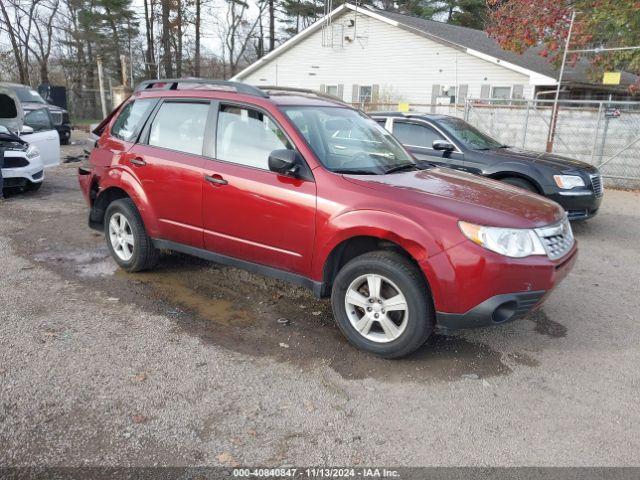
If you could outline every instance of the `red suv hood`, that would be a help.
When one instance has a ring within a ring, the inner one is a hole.
[[[388,194],[390,198],[417,206],[423,206],[435,211],[446,212],[461,219],[484,225],[520,228],[528,228],[549,225],[559,222],[565,214],[562,208],[556,203],[541,196],[498,181],[448,169],[434,168],[422,171],[384,175],[355,175],[343,176],[349,181],[364,187],[377,190],[382,194]]]

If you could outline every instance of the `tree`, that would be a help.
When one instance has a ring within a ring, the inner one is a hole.
[[[489,12],[489,22],[488,33],[505,49],[521,53],[533,46],[542,46],[541,55],[557,65],[561,60],[572,11],[578,12],[574,24],[570,48],[571,50],[602,47],[611,47],[640,46],[640,1],[636,0],[623,1],[617,0],[538,0],[534,2],[527,0],[488,0]],[[640,49],[623,51],[605,52],[587,55],[591,63],[594,75],[608,69],[625,70],[640,75]],[[569,64],[575,64],[580,57],[576,52],[568,57]],[[631,90],[636,91],[640,87],[637,83]]]
[[[162,35],[162,40],[163,54],[162,61],[164,68],[164,72],[167,77],[173,77],[173,67],[171,53],[171,37],[170,26],[171,0],[161,0]]]
[[[195,11],[196,9],[195,18],[195,33],[194,74],[196,77],[200,77],[201,45],[201,0],[195,0]]]
[[[49,62],[54,34],[53,29],[53,22],[56,17],[60,2],[56,0],[45,5],[43,9],[38,9],[34,19],[34,42],[29,40],[26,44],[30,51],[35,57],[38,63],[40,72],[40,82],[43,84],[49,84]]]
[[[156,0],[143,0],[144,4],[145,20],[145,37],[146,41],[145,60],[145,72],[148,78],[155,78],[157,75],[157,69],[158,67],[156,63],[154,40],[154,25]]]
[[[456,25],[482,30],[485,29],[487,17],[487,6],[485,0],[457,0],[445,2],[453,5],[453,8],[450,7],[447,22]]]
[[[247,55],[253,42],[256,38],[255,32],[265,8],[269,2],[259,2],[257,15],[253,21],[249,19],[249,14],[250,4],[245,0],[226,0],[226,13],[222,22],[218,23],[219,33],[222,43],[222,55],[224,60],[225,72],[225,77],[230,77],[236,74],[240,63],[248,60]]]
[[[294,35],[319,19],[324,13],[324,3],[316,0],[283,0],[281,6],[284,16],[283,20],[286,26],[285,32],[290,35]]]
[[[3,16],[4,28],[8,34],[12,47],[16,64],[18,71],[20,84],[28,84],[28,61],[25,57],[22,50],[22,42],[19,36],[19,31],[14,25],[6,8],[4,0],[0,0],[0,9]],[[15,22],[17,27],[20,22]]]

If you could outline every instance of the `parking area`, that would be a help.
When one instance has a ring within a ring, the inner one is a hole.
[[[539,466],[635,465],[640,454],[640,192],[607,190],[599,216],[573,226],[580,250],[577,266],[537,313],[524,320],[496,328],[433,337],[419,352],[404,360],[382,360],[352,348],[334,326],[329,301],[319,301],[302,288],[177,254],[166,254],[155,271],[128,275],[115,267],[101,235],[87,228],[87,209],[76,180],[77,163],[66,163],[47,171],[41,191],[12,196],[0,207],[0,465],[297,465],[424,465]],[[81,153],[83,138],[74,132],[75,145],[63,147],[63,156]]]

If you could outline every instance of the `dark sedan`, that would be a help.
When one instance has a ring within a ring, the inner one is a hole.
[[[578,220],[590,218],[597,213],[603,196],[602,176],[597,168],[587,163],[553,154],[528,151],[501,144],[461,119],[443,115],[391,113],[375,113],[371,116],[393,134],[419,160],[496,179],[538,193],[559,203],[567,212],[569,219]]]

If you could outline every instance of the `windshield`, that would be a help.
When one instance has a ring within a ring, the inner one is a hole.
[[[46,103],[42,97],[34,90],[30,88],[26,87],[18,87],[13,90],[20,101],[21,102],[32,102],[45,104]]]
[[[463,120],[458,118],[446,118],[439,121],[447,129],[469,149],[480,150],[487,150],[501,148],[506,146],[493,139],[480,131]]]
[[[376,122],[358,111],[345,108],[337,107],[296,106],[282,108],[285,113],[302,134],[321,163],[328,169],[336,173],[377,174],[391,173],[390,170],[397,171],[405,167],[410,168],[415,167],[415,162],[393,136]]]

